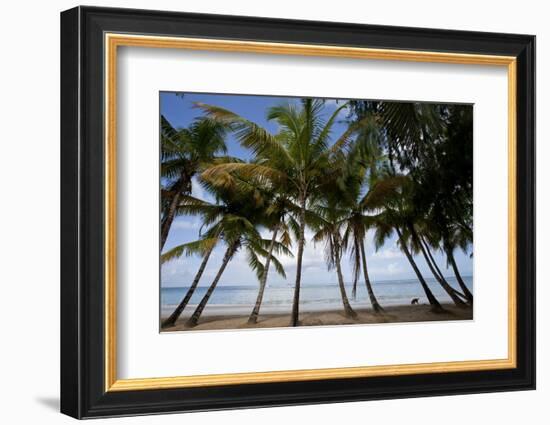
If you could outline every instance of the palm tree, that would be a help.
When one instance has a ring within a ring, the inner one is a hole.
[[[457,306],[462,307],[466,306],[457,294],[457,291],[448,284],[442,275],[438,274],[426,250],[416,229],[416,223],[420,221],[422,202],[415,196],[417,187],[410,177],[404,178],[400,193],[392,201],[391,206],[386,206],[384,222],[378,224],[379,236],[379,244],[384,238],[389,236],[387,225],[391,222],[393,228],[397,233],[399,242],[401,247],[419,280],[434,311],[439,312],[443,310],[441,306],[429,288],[426,282],[414,260],[413,254],[421,252],[430,270],[436,279]]]
[[[473,305],[474,301],[473,295],[467,286],[462,277],[460,273],[453,255],[453,250],[448,249],[447,253],[447,257],[450,264],[452,268],[458,283],[466,298],[468,304]]]
[[[461,307],[465,307],[466,305],[459,296],[459,294],[444,278],[440,271],[438,273],[437,267],[433,258],[429,252],[429,248],[426,247],[418,233],[414,224],[409,223],[407,228],[410,233],[411,240],[411,244],[415,249],[416,252],[420,251],[422,254],[430,270],[438,282],[443,288],[445,290],[456,306]]]
[[[459,225],[455,230],[450,232],[452,236],[446,237],[443,241],[443,249],[447,257],[447,261],[451,266],[455,275],[455,277],[469,304],[473,306],[474,299],[473,295],[465,283],[460,273],[454,257],[454,250],[459,247],[464,251],[466,251],[467,247],[471,242],[471,233],[463,230]]]
[[[259,256],[265,257],[275,265],[275,269],[284,276],[284,269],[277,259],[265,250],[265,246],[273,242],[262,239],[256,226],[262,219],[262,209],[255,202],[251,202],[249,193],[226,191],[217,189],[218,199],[218,204],[210,204],[204,214],[203,225],[211,226],[205,233],[205,237],[209,238],[216,237],[222,239],[227,247],[219,269],[207,291],[186,323],[188,327],[196,326],[204,309],[209,301],[227,266],[239,249],[244,248],[247,254],[250,267],[256,271],[258,276],[263,275],[265,267],[260,261]],[[289,253],[281,244],[273,243],[272,252],[274,249]]]
[[[404,186],[401,191],[400,194],[387,201],[384,211],[375,218],[375,233],[374,237],[376,249],[379,249],[394,232],[397,234],[399,245],[406,257],[419,281],[431,306],[433,312],[439,313],[444,311],[441,305],[429,287],[415,261],[407,240],[404,230],[408,229],[408,224],[410,223],[410,219],[403,207],[405,195],[403,193]]]
[[[288,217],[289,211],[295,210],[295,206],[285,195],[280,195],[271,200],[270,204],[266,209],[266,219],[273,223],[270,227],[272,232],[272,237],[270,242],[264,267],[259,279],[259,288],[255,304],[248,320],[248,324],[256,324],[259,315],[266,285],[273,253],[277,245],[277,236],[281,233],[279,244],[287,249],[291,247],[291,239],[287,220],[292,219]],[[284,270],[279,270],[279,274],[285,277]]]
[[[194,293],[203,274],[212,252],[220,240],[220,233],[216,233],[220,231],[219,220],[225,211],[225,205],[220,205],[213,203],[188,195],[179,195],[180,202],[176,211],[178,215],[201,215],[204,223],[211,226],[214,222],[219,225],[213,225],[209,231],[202,235],[201,239],[176,246],[167,252],[161,255],[161,263],[165,263],[177,259],[184,255],[189,256],[198,254],[204,257],[190,287],[176,308],[168,318],[161,325],[163,328],[173,326],[184,310]]]
[[[407,225],[415,252],[421,252],[428,266],[436,279],[457,306],[466,307],[464,300],[472,305],[473,299],[468,297],[469,291],[464,282],[459,283],[464,294],[451,286],[443,275],[431,253],[430,245],[437,250],[442,245],[449,248],[454,245],[460,245],[465,251],[470,241],[466,235],[470,235],[471,233],[463,231],[461,226],[457,224],[454,216],[457,210],[454,205],[460,195],[448,197],[448,192],[452,190],[440,188],[446,178],[437,171],[437,167],[433,166],[421,173],[418,182],[411,179],[410,190],[410,203],[414,204],[415,216]],[[443,250],[449,258],[454,248]],[[462,215],[469,215],[468,208],[464,209],[460,209]],[[428,186],[428,182],[434,182]]]
[[[337,207],[335,202],[337,198],[334,192],[326,192],[327,196],[323,202],[313,207],[315,212],[315,221],[314,228],[316,232],[312,238],[315,243],[325,241],[325,257],[328,270],[336,269],[339,288],[345,315],[356,320],[357,314],[352,308],[346,293],[345,285],[341,268],[341,257],[344,249],[341,234],[341,221],[346,211]]]
[[[366,287],[373,310],[377,313],[383,312],[383,309],[376,298],[368,272],[366,251],[365,250],[365,242],[368,230],[376,226],[377,214],[369,215],[368,211],[374,212],[383,208],[387,198],[394,195],[395,190],[400,184],[400,179],[390,177],[385,180],[376,181],[372,178],[367,192],[362,196],[356,192],[352,199],[347,216],[343,219],[344,231],[344,245],[350,248],[350,257],[352,261],[355,276],[357,276],[362,268]],[[358,279],[354,277],[354,283]]]
[[[191,285],[185,295],[176,308],[168,318],[162,322],[161,328],[173,326],[184,310],[194,293],[205,269],[212,252],[218,242],[218,238],[210,238],[208,239],[202,239],[177,246],[161,256],[161,263],[165,263],[172,260],[180,257],[185,254],[187,256],[199,254],[203,257],[203,259],[195,276]]]
[[[277,192],[277,188],[260,178],[253,176],[241,175],[238,171],[224,172],[218,169],[214,174],[207,169],[203,174],[203,180],[214,190],[229,190],[242,195],[246,193],[256,204],[259,208],[263,208],[259,222],[273,233],[267,251],[265,265],[253,260],[249,254],[250,263],[254,265],[258,275],[259,286],[257,298],[253,309],[249,317],[248,324],[256,324],[259,315],[270,267],[274,252],[280,253],[283,247],[286,254],[292,257],[292,253],[288,249],[292,244],[290,233],[289,223],[296,229],[296,224],[290,213],[296,212],[297,208],[286,194]],[[286,276],[284,271],[279,263],[275,263],[279,275]],[[226,160],[219,161],[215,164],[226,162]],[[276,241],[280,233],[280,242]],[[233,162],[238,161],[234,158]]]
[[[180,201],[182,196],[191,194],[192,188],[192,179],[201,169],[218,155],[226,152],[225,137],[228,128],[221,123],[206,119],[197,119],[187,128],[176,130],[165,117],[161,115],[161,176],[163,180],[163,186],[161,200],[161,217],[160,250],[163,249]]]
[[[272,232],[272,237],[271,242],[269,246],[268,252],[268,256],[259,276],[258,275],[259,285],[258,292],[255,304],[251,313],[248,319],[248,324],[256,324],[259,314],[262,303],[271,261],[271,258],[276,241],[279,229],[279,225],[276,225]]]
[[[463,302],[456,297],[464,297],[469,304],[473,304],[473,297],[460,275],[453,255],[454,247],[459,246],[464,250],[472,241],[473,176],[472,157],[473,132],[471,108],[460,105],[442,105],[383,103],[377,107],[387,130],[387,147],[391,157],[397,162],[402,170],[406,168],[415,184],[417,193],[414,203],[423,209],[423,215],[429,219],[430,232],[437,231],[448,261],[452,267],[463,294],[455,290],[446,281],[434,261],[430,261],[431,254],[427,245],[422,243],[416,235],[412,234],[415,244],[422,252],[434,275],[457,305],[463,306]],[[460,242],[453,238],[459,235]]]
[[[363,128],[361,134],[348,154],[346,160],[346,169],[344,183],[341,189],[342,197],[349,213],[341,220],[344,227],[344,235],[343,240],[345,248],[349,246],[354,275],[354,281],[352,293],[355,300],[356,287],[360,271],[362,269],[366,287],[373,310],[377,313],[384,312],[374,293],[368,271],[366,254],[364,245],[368,230],[375,224],[372,214],[383,209],[388,199],[396,196],[396,191],[402,183],[402,178],[398,176],[379,176],[378,168],[385,160],[379,151],[378,140],[378,125]]]
[[[351,126],[331,145],[331,131],[339,113],[347,104],[342,105],[326,118],[324,113],[324,101],[317,99],[303,99],[299,105],[293,103],[273,107],[268,110],[267,118],[278,123],[279,131],[275,136],[256,124],[226,109],[202,104],[197,104],[209,117],[232,127],[237,138],[243,146],[252,150],[258,161],[252,164],[235,163],[221,164],[208,169],[211,176],[221,173],[237,171],[242,175],[263,179],[278,188],[282,188],[300,207],[297,215],[298,237],[297,266],[291,320],[291,326],[298,326],[302,262],[305,242],[306,210],[313,197],[317,194],[322,183],[335,177],[336,170],[333,164],[337,156],[348,144],[358,125]]]
[[[445,200],[441,200],[436,207],[431,207],[425,220],[419,224],[421,225],[420,238],[427,252],[428,257],[432,257],[429,248],[431,246],[438,251],[440,248],[447,258],[447,265],[451,266],[456,278],[462,292],[454,290],[455,294],[466,300],[468,304],[473,305],[473,295],[463,280],[458,269],[454,256],[455,249],[459,248],[466,252],[472,243],[472,233],[470,225],[466,222],[472,218],[461,218],[457,220],[448,212],[455,213],[454,217],[459,209],[455,207],[449,208],[449,204],[455,201],[445,202]],[[443,280],[445,279],[432,258],[432,263]],[[472,214],[467,210],[461,210],[461,215],[466,216]]]
[[[199,304],[194,311],[191,317],[186,321],[186,326],[191,327],[196,326],[201,315],[205,307],[213,293],[227,265],[240,247],[238,239],[237,241],[229,241],[228,245],[223,258],[222,263],[214,279],[208,289],[206,293],[201,300]]]
[[[432,307],[432,312],[439,313],[444,311],[437,299],[433,294],[426,282],[418,267],[415,262],[402,231],[400,230],[399,226],[395,226],[395,230],[397,234],[400,245],[416,275],[427,297],[429,302]]]
[[[177,215],[201,215],[203,223],[199,232],[201,239],[176,246],[161,256],[161,262],[165,263],[179,258],[183,255],[189,256],[198,254],[203,257],[201,264],[190,287],[181,301],[171,315],[162,323],[162,328],[166,327],[173,326],[184,310],[194,293],[210,258],[212,252],[220,240],[221,235],[219,233],[222,229],[221,220],[231,207],[227,202],[213,203],[188,195],[180,195],[180,202],[176,210]],[[209,185],[207,181],[201,179],[201,183],[212,195],[220,197],[225,194],[227,198],[228,191],[222,192],[221,190]],[[211,226],[209,230],[202,234],[202,229],[206,226]],[[239,207],[235,206],[235,210]]]
[[[432,265],[439,277],[441,279],[448,283],[436,261],[431,252],[431,247],[435,249],[439,249],[438,241],[434,242],[433,240],[429,241],[427,239],[422,233],[419,233],[420,243],[423,245],[428,257],[428,260],[430,260]],[[468,300],[467,296],[462,293],[451,286],[451,288],[455,294],[465,301],[469,304],[473,304]]]
[[[247,252],[249,265],[256,273],[258,277],[265,275],[265,267],[261,262],[258,255],[264,256],[276,265],[275,268],[283,277],[286,277],[283,266],[273,255],[269,255],[263,248],[266,241],[261,239],[259,233],[248,219],[244,217],[232,216],[229,223],[224,223],[232,228],[227,229],[232,236],[225,236],[225,240],[227,247],[220,267],[217,273],[207,291],[186,323],[186,327],[193,327],[197,325],[204,309],[209,301],[227,266],[238,250],[244,247]]]

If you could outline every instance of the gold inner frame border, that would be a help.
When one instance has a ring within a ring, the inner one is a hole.
[[[105,343],[105,366],[104,373],[105,391],[126,391],[264,383],[404,375],[427,373],[442,373],[507,369],[515,368],[517,364],[516,353],[517,324],[516,319],[517,302],[516,297],[517,238],[516,229],[516,153],[517,134],[516,125],[516,58],[512,56],[487,55],[352,47],[211,39],[188,38],[106,33],[104,37],[105,57],[105,123],[104,136],[105,158],[105,185],[104,189],[105,211],[105,271],[104,275],[105,303],[104,331]],[[334,368],[184,376],[123,379],[117,379],[116,268],[117,262],[116,247],[116,186],[116,148],[117,51],[120,46],[269,54],[310,56],[415,62],[503,66],[507,68],[508,76],[508,355],[507,359],[481,360]]]

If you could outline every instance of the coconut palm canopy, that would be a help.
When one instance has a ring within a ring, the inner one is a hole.
[[[189,329],[197,325],[214,305],[234,304],[239,296],[243,305],[249,303],[248,325],[256,325],[266,305],[286,307],[291,326],[299,326],[301,306],[309,302],[314,286],[335,287],[331,300],[338,304],[347,320],[362,320],[356,311],[368,306],[377,315],[385,315],[386,290],[380,282],[395,281],[417,286],[420,296],[435,314],[446,310],[442,304],[449,303],[458,308],[471,308],[473,301],[471,282],[473,255],[472,190],[472,106],[258,96],[161,93],[161,288],[176,297],[165,305],[163,328],[174,326],[181,315]],[[288,295],[274,295],[276,287]]]

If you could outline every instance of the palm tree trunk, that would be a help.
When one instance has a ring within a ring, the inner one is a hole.
[[[445,251],[453,269],[455,276],[460,287],[464,293],[467,299],[469,304],[473,305],[474,300],[473,295],[468,288],[462,278],[460,274],[453,255],[452,250],[448,249]]]
[[[357,286],[359,275],[359,266],[357,256],[358,251],[359,253],[359,248],[357,240],[357,238],[354,238],[354,246],[356,259],[355,260],[353,278],[352,294],[352,298],[355,302],[356,299],[357,293]]]
[[[173,190],[174,194],[170,202],[163,215],[161,223],[160,248],[161,253],[164,246],[168,236],[168,234],[175,216],[176,210],[180,200],[182,190],[183,190],[186,184],[185,180],[181,176],[179,181],[175,184]]]
[[[262,302],[270,266],[271,258],[275,244],[277,235],[279,229],[279,225],[277,225],[273,232],[272,238],[268,252],[268,256],[264,267],[264,271],[261,278],[257,297],[255,305],[251,314],[248,320],[248,324],[256,324]]]
[[[368,273],[366,255],[363,243],[361,241],[360,245],[361,257],[364,276],[366,286],[371,304],[373,308],[376,313],[382,312],[385,310],[381,306],[377,300],[372,287]]]
[[[210,286],[192,315],[186,322],[186,326],[191,327],[196,326],[201,315],[204,309],[216,287],[226,267],[236,250],[236,244],[231,244],[227,249],[225,254],[220,268],[218,272]]]
[[[162,323],[161,327],[164,328],[168,327],[173,326],[187,305],[189,301],[194,293],[206,266],[214,247],[212,247],[207,251],[205,256],[204,256],[200,266],[190,287],[182,300],[172,314]]]
[[[343,276],[341,269],[340,256],[339,249],[339,245],[334,240],[333,247],[334,245],[333,251],[333,255],[335,260],[337,272],[338,282],[342,300],[344,308],[345,315],[351,318],[356,319],[357,315],[350,305],[349,300],[346,293],[344,281]]]
[[[354,277],[354,279],[352,289],[352,299],[355,300],[356,300],[357,290],[357,286],[358,278],[356,274]]]
[[[444,278],[443,274],[440,269],[435,260],[432,254],[428,244],[422,234],[417,235],[419,236],[420,240],[424,246],[426,250],[426,252],[434,268],[440,277]]]
[[[306,199],[303,194],[300,204],[300,213],[299,222],[300,230],[298,244],[296,277],[295,284],[293,302],[291,320],[291,326],[298,326],[299,322],[299,307],[300,291],[302,262],[305,240],[305,221],[306,203]]]
[[[401,232],[398,226],[395,226],[396,231],[402,248],[418,279],[427,297],[429,302],[432,307],[432,311],[438,313],[444,311],[440,304],[431,291],[429,287],[425,281],[412,256],[408,248]]]
[[[466,304],[455,294],[453,289],[443,277],[438,274],[429,258],[423,243],[420,238],[415,229],[414,230],[414,225],[409,225],[409,228],[413,237],[416,241],[420,248],[426,262],[432,273],[438,282],[443,288],[451,298],[455,305],[462,308],[466,307]]]
[[[446,280],[443,274],[437,264],[429,248],[429,246],[425,240],[422,235],[419,235],[423,243],[427,253],[432,263],[432,264],[440,277],[446,281]],[[466,296],[462,293],[450,285],[449,285],[454,293],[456,295],[462,299],[464,301],[468,302],[468,300]]]

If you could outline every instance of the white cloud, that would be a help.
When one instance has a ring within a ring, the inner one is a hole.
[[[395,275],[403,272],[403,268],[400,264],[396,263],[390,263],[387,268],[387,271],[389,275]]]
[[[372,257],[376,259],[390,259],[401,258],[405,255],[396,247],[387,247],[389,248],[385,248],[381,249],[373,254]]]
[[[176,229],[188,230],[191,229],[199,229],[201,225],[199,221],[195,219],[187,217],[177,217],[172,224],[172,227]]]
[[[171,286],[172,284],[180,286],[181,284],[186,285],[190,283],[194,277],[194,270],[196,268],[191,260],[191,262],[184,258],[184,260],[178,259],[162,265],[161,270],[161,276],[163,285]]]
[[[403,265],[397,262],[393,262],[388,264],[372,266],[368,269],[371,275],[375,275],[378,279],[383,278],[388,278],[397,276],[403,274],[406,270]]]

